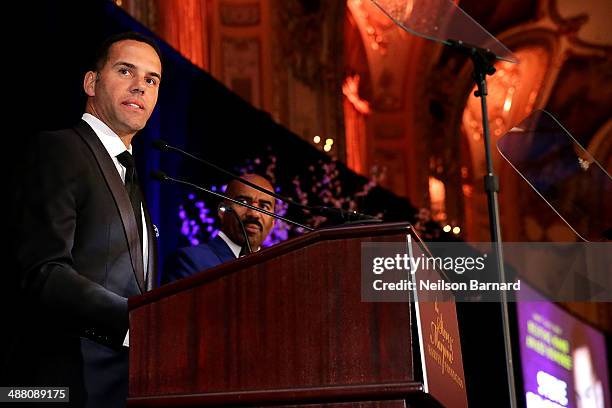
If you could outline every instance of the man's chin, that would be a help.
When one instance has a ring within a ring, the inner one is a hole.
[[[136,132],[142,130],[145,126],[147,122],[148,118],[148,116],[145,118],[141,116],[139,117],[131,117],[127,116],[122,118],[124,127],[132,132]]]
[[[258,235],[257,237],[251,236],[249,233],[249,243],[253,251],[257,250],[261,245],[261,244],[262,241]]]
[[[259,234],[254,235],[250,234],[248,234],[249,238],[249,242],[251,245],[252,246],[261,242],[261,238]]]

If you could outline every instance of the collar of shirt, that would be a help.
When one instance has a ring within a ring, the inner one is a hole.
[[[229,247],[236,258],[238,258],[241,250],[241,247],[237,244],[232,241],[223,231],[219,231],[218,236],[222,238],[224,241]]]
[[[232,241],[223,231],[219,231],[218,236],[220,236],[228,246],[229,246],[236,258],[239,258],[242,247]],[[262,247],[258,247],[254,252],[258,252],[261,248]]]
[[[116,133],[109,128],[106,124],[96,117],[88,113],[83,113],[82,119],[90,125],[112,158],[115,159],[117,155],[121,154],[126,148],[123,142]],[[131,145],[126,149],[132,154],[132,146]]]

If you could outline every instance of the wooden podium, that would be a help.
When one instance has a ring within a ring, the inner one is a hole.
[[[361,301],[361,242],[406,241],[406,234],[414,234],[408,224],[396,223],[322,230],[311,233],[130,299],[130,378],[128,407],[224,406],[323,407],[437,407],[442,406],[424,391],[413,303],[381,303]]]

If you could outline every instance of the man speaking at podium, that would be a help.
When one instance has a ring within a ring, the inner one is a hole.
[[[238,216],[243,223],[252,251],[258,251],[274,225],[274,218],[249,208],[228,202],[224,202],[220,206],[218,215],[221,221],[221,229],[218,235],[207,243],[180,249],[168,262],[163,279],[164,283],[171,282],[235,259],[245,254],[246,243],[243,232],[237,218]],[[275,204],[275,198],[242,183],[238,180],[233,180],[227,185],[226,196],[270,212],[274,212]],[[268,191],[274,191],[271,183],[265,178],[256,174],[245,174],[242,178]]]
[[[162,69],[159,50],[153,41],[136,33],[123,33],[107,39],[96,55],[95,63],[85,75],[83,85],[87,98],[85,113],[74,128],[41,133],[33,137],[25,156],[19,183],[15,216],[15,254],[17,265],[22,328],[13,330],[20,335],[12,356],[8,378],[12,386],[69,387],[70,407],[123,407],[126,403],[128,383],[128,323],[127,298],[151,289],[156,281],[155,237],[147,209],[143,203],[132,155],[132,137],[147,124],[156,104]]]

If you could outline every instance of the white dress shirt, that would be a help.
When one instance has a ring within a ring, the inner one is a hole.
[[[235,256],[237,258],[238,258],[241,251],[241,247],[237,244],[232,241],[223,231],[219,231],[218,235],[219,235],[229,247]]]
[[[233,242],[223,231],[219,231],[218,235],[220,236],[229,247],[235,256],[236,258],[240,258],[241,246]],[[253,251],[255,252],[259,251],[261,248],[260,246]]]

